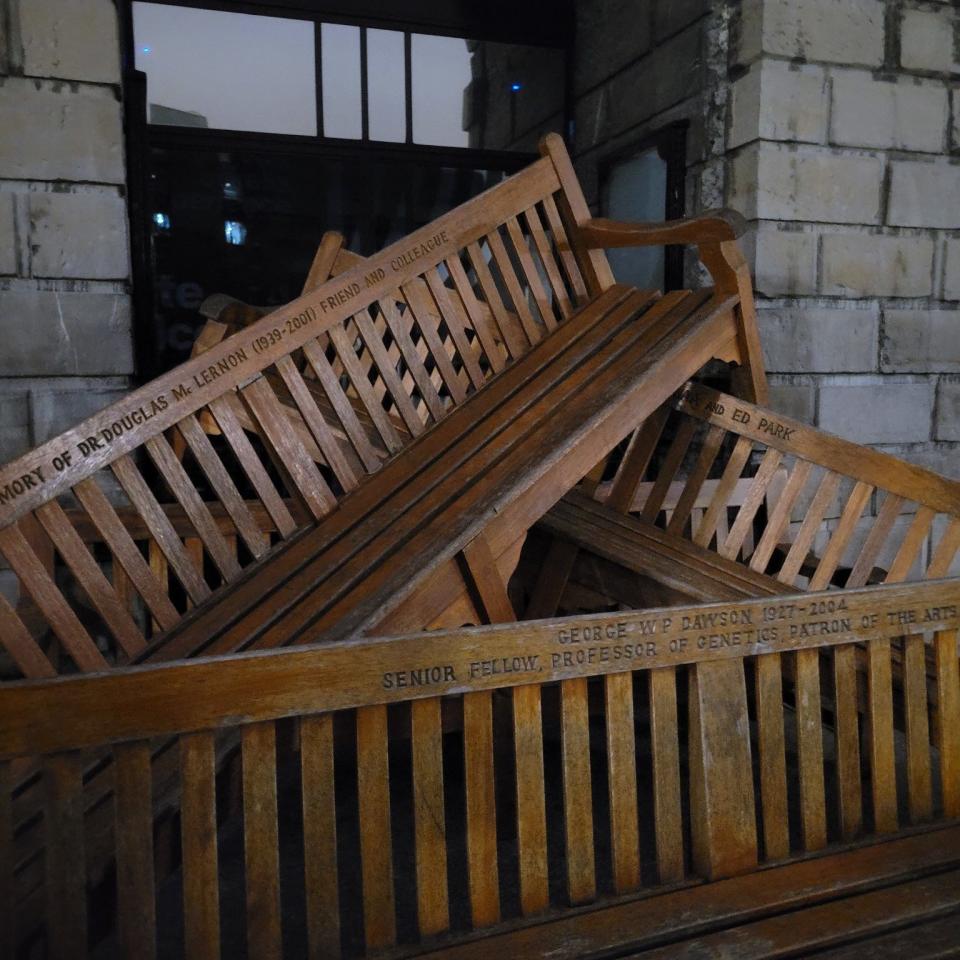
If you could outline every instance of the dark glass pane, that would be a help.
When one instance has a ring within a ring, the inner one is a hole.
[[[143,2],[133,3],[136,69],[146,71],[150,122],[155,124],[202,127],[283,134],[316,135],[314,25],[306,21],[223,12]]]

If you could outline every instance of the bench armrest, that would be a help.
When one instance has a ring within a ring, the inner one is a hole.
[[[681,244],[712,244],[735,240],[745,232],[748,224],[740,214],[730,209],[710,210],[697,217],[661,222],[639,223],[596,218],[587,221],[578,229],[583,241],[588,248],[616,248],[638,246]]]

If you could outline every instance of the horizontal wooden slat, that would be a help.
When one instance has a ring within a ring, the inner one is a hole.
[[[578,617],[575,623],[559,619],[424,633],[395,638],[363,638],[326,645],[115,671],[104,676],[63,678],[53,685],[31,682],[8,684],[0,701],[0,759],[237,723],[237,704],[244,704],[244,719],[254,721],[482,689],[587,676],[864,641],[879,637],[955,629],[960,621],[960,578],[914,584],[869,587],[837,594],[833,591],[727,603],[694,605]],[[511,673],[484,673],[483,663],[513,663],[519,657]],[[843,602],[845,608],[825,615],[825,605]],[[757,625],[766,627],[766,642],[757,642]]]

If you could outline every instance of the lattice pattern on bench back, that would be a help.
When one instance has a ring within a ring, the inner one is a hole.
[[[88,898],[119,921],[119,954],[137,959],[152,956],[158,932],[171,953],[182,929],[186,956],[238,955],[245,935],[250,956],[279,956],[282,940],[292,956],[354,956],[573,905],[701,878],[711,834],[742,814],[702,791],[703,778],[729,766],[731,729],[696,716],[698,666],[733,665],[757,692],[736,744],[747,764],[734,787],[753,831],[755,802],[761,831],[760,862],[960,813],[960,678],[955,650],[960,580],[502,625],[277,652],[11,688],[0,703],[0,787],[15,756],[41,760],[47,800],[42,822],[46,867],[30,888],[46,905],[46,935],[53,956],[84,952]],[[179,762],[181,813],[168,846],[182,856],[182,881],[167,884],[154,856],[152,751],[160,741]],[[82,756],[112,743],[117,789],[104,805],[115,826],[95,837],[83,815]],[[860,641],[878,652],[865,703],[854,686],[820,688],[819,659],[844,657]],[[244,825],[218,833],[217,753],[225,743],[238,744]],[[895,749],[893,686],[889,666],[890,640],[904,633],[906,748]],[[821,724],[823,716],[856,716],[863,710],[864,766]],[[14,880],[9,808],[0,807],[0,889],[23,896],[24,875]],[[29,909],[0,912],[0,952],[31,930]],[[91,847],[107,842],[118,866],[97,887],[86,883]],[[935,677],[927,694],[923,632],[934,632]],[[780,661],[790,662],[796,696],[784,702]]]
[[[944,577],[955,572],[955,558],[960,542],[960,483],[883,453],[824,433],[792,419],[702,386],[689,384],[675,404],[665,406],[635,434],[613,480],[601,485],[596,496],[622,509],[629,509],[675,533],[799,590]]]
[[[240,576],[244,568],[309,521],[320,521],[359,480],[462,401],[612,281],[603,253],[574,251],[569,226],[588,214],[560,141],[552,141],[545,156],[526,170],[273,313],[0,470],[0,566],[8,568],[16,582],[0,596],[0,637],[5,658],[0,675],[49,676],[63,669],[89,671],[124,662],[211,594]],[[146,530],[149,539],[136,543],[124,523],[124,513]],[[94,536],[80,537],[77,528],[94,528]]]

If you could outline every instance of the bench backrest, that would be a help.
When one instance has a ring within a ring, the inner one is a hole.
[[[582,247],[575,230],[590,216],[561,140],[547,137],[539,162],[378,254],[331,279],[0,470],[0,561],[13,571],[20,596],[30,600],[17,609],[0,593],[0,632],[9,674],[40,678],[56,673],[52,636],[73,668],[88,672],[124,662],[269,550],[273,542],[293,536],[302,523],[322,520],[343,493],[523,353],[575,310],[613,282],[604,253]],[[118,507],[139,515],[152,544],[146,557],[118,517]],[[64,510],[80,511],[80,524],[97,528],[106,547],[91,551]],[[168,519],[171,505],[182,513],[195,535],[184,539]],[[201,424],[213,422],[223,438],[214,445]],[[267,514],[276,533],[265,536],[259,513]],[[225,533],[218,512],[226,513],[233,531]]]
[[[43,820],[45,868],[12,873],[18,859],[6,789],[0,790],[0,892],[24,908],[0,911],[0,952],[25,930],[32,895],[46,913],[51,956],[85,955],[88,901],[118,917],[121,954],[139,960],[153,956],[158,928],[167,939],[182,927],[188,957],[236,955],[245,934],[250,956],[278,956],[282,938],[296,956],[354,956],[592,901],[709,877],[727,824],[745,816],[756,840],[744,868],[960,814],[960,680],[956,650],[960,580],[531,622],[343,643],[11,686],[0,700],[0,789],[17,758],[41,759],[47,799]],[[116,768],[112,830],[103,831],[118,864],[101,885],[88,887],[84,852],[99,842],[84,816],[83,757],[111,745]],[[182,860],[182,889],[156,897],[169,853],[154,848],[151,752],[164,742],[179,765],[180,817],[163,848]],[[705,707],[701,670],[721,666],[756,692],[736,739],[746,746],[744,769],[727,769],[733,729],[698,720]],[[219,784],[214,759],[226,749],[240,750],[244,834],[217,833]],[[862,655],[867,644],[871,682],[865,699],[845,678],[845,663]],[[865,764],[840,725],[862,718]],[[715,793],[717,767],[739,776]],[[925,634],[930,635],[931,683],[927,682]],[[836,684],[821,685],[821,669],[838,677]]]

